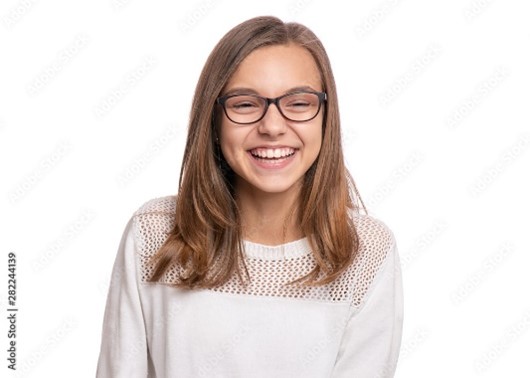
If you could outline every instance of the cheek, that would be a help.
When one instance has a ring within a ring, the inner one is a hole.
[[[311,129],[311,133],[306,133],[306,137],[304,143],[306,149],[307,149],[308,154],[306,158],[310,160],[310,164],[313,164],[317,159],[321,151],[322,145],[323,144],[322,137],[323,139],[322,122],[316,124],[314,128]]]
[[[316,128],[315,135],[314,137],[317,142],[319,149],[322,144],[323,138],[323,132],[322,127],[320,124],[319,127]]]
[[[239,135],[239,133],[230,126],[234,125],[227,125],[221,122],[220,129],[220,145],[222,153],[229,165],[233,166],[236,161],[241,158],[241,151],[243,151],[242,147],[243,137]]]
[[[315,140],[314,145],[312,150],[314,157],[313,155],[313,160],[316,160],[318,157],[320,153],[322,145],[322,133],[320,132],[315,135]]]
[[[305,130],[301,134],[304,140],[304,144],[312,150],[317,150],[314,152],[318,153],[321,150],[323,134],[322,127],[322,121],[320,120],[313,124],[311,128]]]

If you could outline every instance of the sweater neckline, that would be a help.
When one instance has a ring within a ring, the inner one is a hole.
[[[305,237],[300,239],[282,244],[273,246],[258,243],[243,239],[244,252],[247,257],[252,259],[269,260],[276,260],[293,259],[307,255],[312,251],[307,237]]]

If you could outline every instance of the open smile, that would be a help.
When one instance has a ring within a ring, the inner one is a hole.
[[[252,149],[247,151],[247,153],[255,165],[261,168],[268,169],[280,169],[285,167],[291,163],[294,159],[298,150],[294,148],[290,147],[285,147],[281,148],[277,148],[273,149],[269,148],[258,148]]]

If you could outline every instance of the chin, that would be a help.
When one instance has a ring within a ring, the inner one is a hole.
[[[281,184],[277,183],[270,183],[270,185],[265,185],[262,183],[259,185],[255,185],[251,184],[251,186],[253,186],[257,189],[263,192],[268,193],[284,193],[294,189],[295,187],[296,181],[288,182],[286,182],[282,180],[283,181]]]

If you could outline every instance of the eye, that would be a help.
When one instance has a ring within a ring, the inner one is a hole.
[[[306,101],[298,100],[294,101],[292,101],[287,104],[287,106],[292,107],[296,107],[301,108],[310,106],[311,104]]]
[[[258,107],[259,105],[253,102],[245,101],[239,101],[239,102],[231,104],[230,106],[235,109],[242,109],[247,108]]]
[[[309,110],[318,105],[318,96],[312,93],[296,93],[283,98],[282,105],[285,110],[289,112],[297,112],[297,113],[309,111]]]
[[[262,109],[263,105],[258,97],[248,96],[235,96],[228,99],[226,103],[227,108],[228,108],[232,111],[239,113],[250,113]]]

